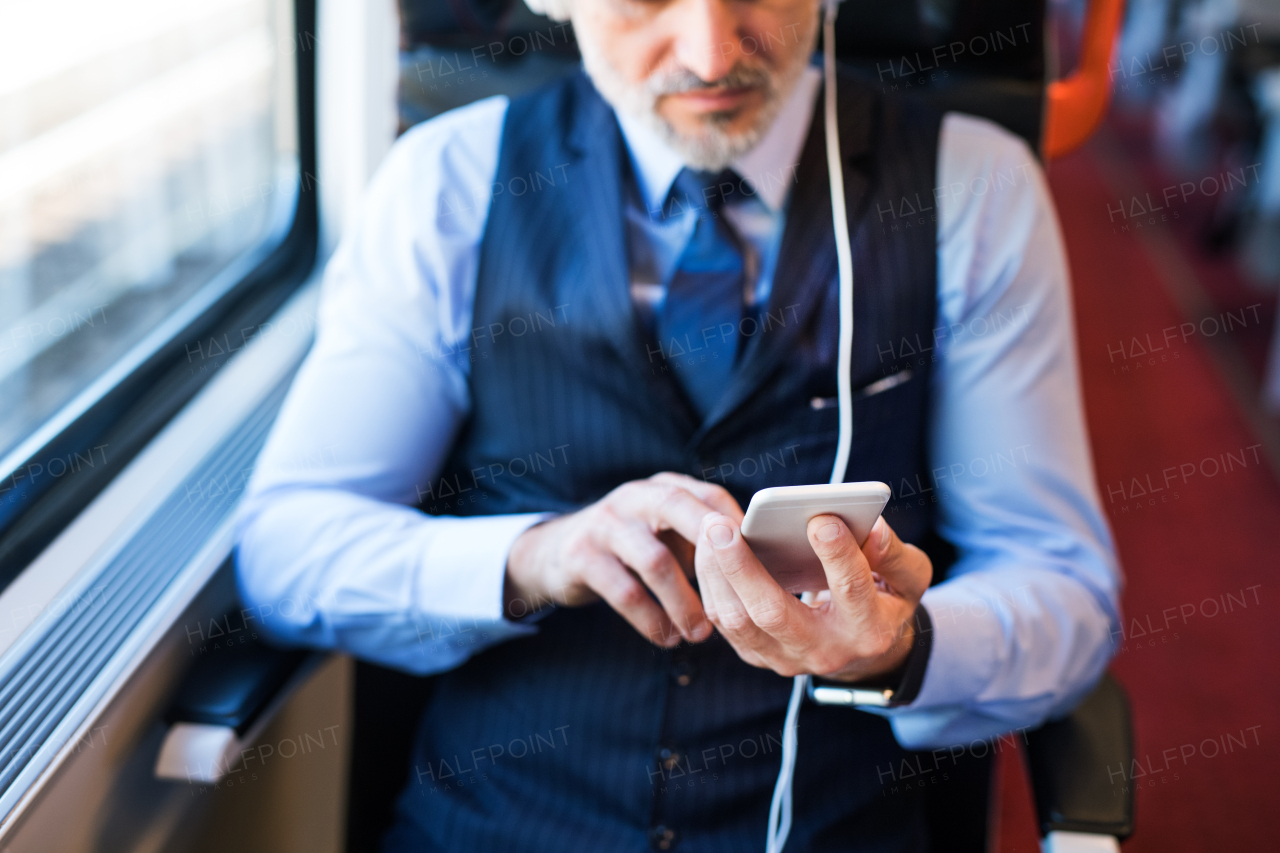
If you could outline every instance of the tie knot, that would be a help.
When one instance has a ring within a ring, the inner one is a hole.
[[[664,218],[680,214],[689,209],[702,210],[718,213],[725,204],[736,198],[744,198],[753,195],[754,191],[748,182],[731,169],[726,168],[718,172],[706,172],[685,167],[678,173],[663,209]]]

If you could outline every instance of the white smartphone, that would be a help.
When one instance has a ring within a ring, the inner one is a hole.
[[[807,524],[814,516],[829,514],[839,516],[849,527],[861,548],[891,495],[891,489],[883,482],[870,481],[852,483],[807,485],[767,488],[753,494],[741,528],[745,540],[773,577],[789,592],[821,591],[828,588],[822,565],[807,538]]]

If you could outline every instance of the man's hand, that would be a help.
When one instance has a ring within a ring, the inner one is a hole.
[[[694,642],[705,640],[713,629],[689,580],[693,570],[693,545],[708,514],[740,523],[744,515],[734,498],[722,487],[679,474],[662,472],[646,480],[627,482],[583,510],[531,527],[515,541],[508,558],[505,595],[507,615],[518,618],[552,603],[578,607],[602,598],[648,639],[666,648],[678,644],[681,638]]]
[[[810,520],[807,531],[810,543],[823,564],[829,587],[809,606],[784,590],[769,574],[744,541],[740,531],[740,519],[723,514],[704,517],[696,549],[696,569],[706,614],[745,662],[788,676],[811,674],[853,682],[893,671],[904,662],[915,638],[910,620],[932,577],[932,566],[927,556],[916,547],[900,541],[883,518],[878,520],[862,550],[847,527],[837,516],[823,515]]]

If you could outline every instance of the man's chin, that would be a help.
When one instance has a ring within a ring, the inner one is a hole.
[[[761,124],[760,118],[763,110],[758,107],[738,107],[731,109],[708,111],[675,110],[667,109],[660,103],[654,111],[656,118],[671,127],[673,132],[685,137],[694,138],[713,136],[740,136],[751,132]]]
[[[731,134],[712,129],[698,133],[680,133],[666,124],[665,142],[678,153],[689,167],[703,171],[716,172],[726,168],[753,148],[758,142],[762,134],[754,129]]]
[[[677,112],[671,105],[659,102],[646,118],[648,124],[658,130],[666,143],[683,158],[687,166],[706,171],[718,171],[725,168],[756,145],[767,129],[766,119],[771,119],[768,97],[762,97],[763,104],[750,104],[723,110],[697,111],[682,109]]]

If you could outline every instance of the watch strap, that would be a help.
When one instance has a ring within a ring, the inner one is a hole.
[[[903,663],[893,671],[859,682],[844,682],[812,677],[807,691],[810,698],[817,703],[856,706],[897,707],[909,704],[916,699],[922,686],[932,647],[932,624],[928,610],[919,603],[912,617],[914,629],[912,647]]]

